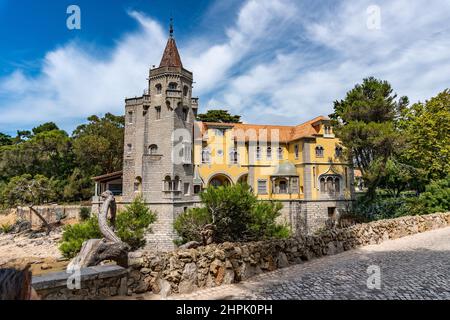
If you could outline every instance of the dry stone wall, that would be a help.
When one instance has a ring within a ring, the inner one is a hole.
[[[386,240],[398,238],[434,229],[450,226],[450,212],[419,216],[411,216],[356,225],[341,229],[326,230],[316,235],[301,236],[289,239],[244,243],[229,243],[217,244],[191,249],[178,250],[167,253],[161,253],[145,251],[130,253],[129,260],[130,266],[128,282],[128,293],[140,293],[151,291],[165,296],[175,293],[189,293],[199,288],[220,286],[241,281],[260,273],[274,270],[326,255],[331,255],[362,246],[380,243]]]

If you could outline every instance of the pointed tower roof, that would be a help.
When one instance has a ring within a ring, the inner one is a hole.
[[[173,37],[173,19],[171,19],[170,30],[170,34],[165,50],[159,67],[183,67],[179,53],[176,44],[175,40]]]

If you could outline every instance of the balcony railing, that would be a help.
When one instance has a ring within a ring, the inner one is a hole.
[[[178,90],[174,90],[170,89],[168,90],[166,90],[166,96],[169,98],[181,98],[182,96],[182,91]]]

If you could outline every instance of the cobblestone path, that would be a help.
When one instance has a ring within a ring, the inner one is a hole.
[[[262,300],[267,299],[421,299],[450,299],[450,227],[388,241],[378,245],[373,245],[331,256],[325,257],[268,273],[262,274],[240,283],[201,290],[191,294],[170,296],[170,299],[254,299]],[[370,275],[368,271],[369,266],[378,266],[381,274],[380,281],[381,289],[368,289],[367,282]]]

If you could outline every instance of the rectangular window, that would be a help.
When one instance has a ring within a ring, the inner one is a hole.
[[[155,107],[156,113],[156,120],[160,120],[161,118],[161,108],[162,107],[159,106]]]
[[[267,180],[258,180],[258,194],[267,194]]]
[[[131,153],[132,151],[132,144],[127,144],[127,153]]]
[[[297,143],[294,147],[295,159],[298,160],[299,158],[299,146]]]
[[[188,119],[188,114],[189,110],[187,108],[183,108],[183,121],[187,121]]]
[[[283,158],[283,150],[280,146],[278,149],[277,155],[278,153],[278,160],[282,160]]]
[[[199,185],[194,185],[194,194],[199,194],[201,191],[201,186]]]
[[[134,112],[130,111],[128,113],[128,123],[131,124],[133,123],[133,113]]]
[[[183,158],[182,160],[183,164],[191,164],[192,160],[192,150],[191,143],[187,142],[183,142]]]
[[[184,183],[184,195],[189,195],[190,193],[190,184],[188,183]]]
[[[256,160],[261,160],[261,149],[258,145],[256,148]]]
[[[291,193],[296,194],[300,193],[299,192],[299,182],[298,178],[291,178]]]

